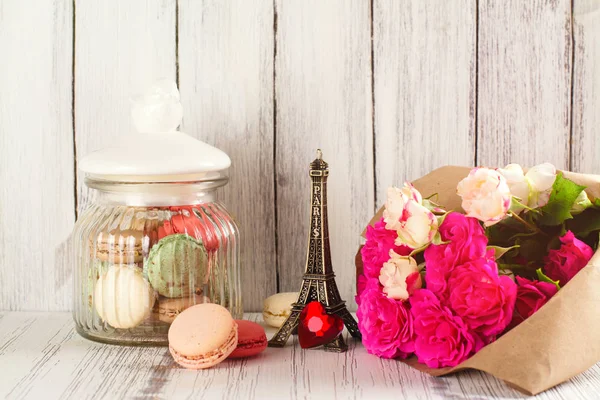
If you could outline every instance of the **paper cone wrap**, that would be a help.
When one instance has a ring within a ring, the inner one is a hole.
[[[600,360],[600,251],[597,251],[584,269],[583,269],[538,311],[516,327],[456,367],[433,369],[419,363],[415,356],[403,361],[410,366],[433,376],[442,376],[469,368],[484,371],[504,381],[510,386],[528,394],[534,395],[550,388],[588,369]],[[460,198],[456,193],[456,187],[459,181],[468,175],[471,168],[448,166],[437,169],[412,183],[420,191],[425,198],[437,193],[435,201],[447,210],[462,211]],[[586,186],[586,192],[592,201],[600,196],[600,176],[574,173],[564,171],[564,176],[578,184]],[[359,251],[356,257],[357,276],[363,273],[362,259]],[[370,226],[380,220],[383,212],[383,208],[371,219]]]

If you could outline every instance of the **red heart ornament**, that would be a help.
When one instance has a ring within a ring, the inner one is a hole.
[[[323,306],[319,301],[312,301],[306,305],[299,316],[298,335],[299,343],[302,348],[311,348],[326,344],[332,341],[342,332],[344,325],[342,319],[335,315],[328,315]]]

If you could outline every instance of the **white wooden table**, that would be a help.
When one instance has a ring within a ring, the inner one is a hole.
[[[167,349],[161,347],[147,348],[110,346],[89,341],[76,334],[70,313],[0,312],[0,398],[17,399],[112,399],[125,398],[180,399],[297,399],[312,398],[335,399],[442,399],[467,397],[472,398],[522,398],[526,396],[509,388],[500,381],[484,373],[473,371],[442,378],[432,378],[393,360],[383,360],[368,354],[361,344],[349,339],[349,351],[341,354],[327,353],[320,349],[302,350],[294,336],[284,349],[269,348],[256,358],[227,361],[212,369],[201,371],[184,370],[175,365]],[[600,364],[569,381],[536,397],[542,399],[579,399],[598,398],[600,386]],[[261,314],[247,314],[245,318],[262,322]],[[275,330],[268,328],[268,336]]]

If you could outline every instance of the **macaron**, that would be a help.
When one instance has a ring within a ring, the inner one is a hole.
[[[97,259],[101,261],[106,261],[112,264],[137,264],[143,262],[143,231],[139,230],[118,230],[114,231],[103,231],[99,233],[95,241],[90,242],[92,255]]]
[[[297,292],[285,292],[273,295],[264,300],[263,315],[263,320],[269,325],[277,328],[281,327],[290,314],[291,312],[292,303],[297,301],[299,293]]]
[[[172,323],[176,317],[189,307],[198,304],[210,303],[210,299],[206,296],[198,295],[193,295],[182,298],[159,298],[154,308],[154,317],[163,322]]]
[[[150,283],[161,296],[172,298],[180,298],[185,297],[199,289],[206,283],[209,271],[207,254],[202,242],[186,234],[174,234],[165,237],[152,247],[144,266],[144,271]]]
[[[94,292],[94,305],[100,318],[114,328],[127,329],[137,326],[149,315],[155,300],[154,292],[143,276],[139,268],[126,265],[111,265],[106,272],[97,281]]]
[[[213,224],[208,218],[205,211],[202,210],[200,206],[174,206],[169,208],[171,214],[170,219],[164,220],[158,230],[158,240],[166,236],[176,234],[187,234],[197,239],[201,240],[208,252],[216,250],[219,246],[218,233]]]
[[[171,325],[168,332],[169,350],[175,361],[184,368],[193,369],[203,369],[212,367],[223,361],[236,349],[238,341],[238,329],[236,323],[227,309],[219,305],[213,304],[201,304],[190,307],[177,316]]]
[[[96,283],[101,276],[107,272],[110,265],[108,262],[93,259],[90,263],[88,270],[87,280],[82,292],[83,296],[87,298],[87,302],[90,308],[93,306],[93,301],[94,291]]]
[[[268,344],[265,332],[262,326],[254,322],[245,320],[236,320],[238,327],[238,343],[236,348],[229,356],[229,358],[240,358],[254,356],[265,350]]]

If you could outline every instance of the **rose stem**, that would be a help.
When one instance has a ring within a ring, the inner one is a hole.
[[[518,221],[520,222],[532,231],[538,233],[545,235],[543,236],[548,236],[548,235],[536,226],[528,222],[513,212],[510,212],[510,215]]]

